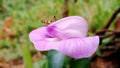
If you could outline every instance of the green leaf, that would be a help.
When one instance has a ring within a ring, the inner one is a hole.
[[[100,56],[101,54],[100,48],[98,48],[97,52],[96,50],[96,55]]]
[[[21,53],[23,53],[23,57],[25,65],[25,68],[33,68],[32,62],[32,58],[30,52],[30,50],[26,47],[28,46],[22,45],[21,48],[23,52]]]
[[[43,55],[42,58],[38,59],[38,61],[34,63],[34,68],[48,68],[48,62],[47,57]]]
[[[74,59],[71,61],[70,68],[89,68],[90,63],[90,59],[88,58],[83,58],[85,59],[80,59],[76,60]]]
[[[57,51],[53,50],[52,50],[48,52],[48,63],[49,67],[47,68],[63,68],[64,62],[64,55]]]

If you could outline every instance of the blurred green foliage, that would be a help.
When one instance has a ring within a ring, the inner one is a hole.
[[[41,59],[33,63],[31,58],[32,54],[30,53],[35,52],[37,52],[34,48],[32,44],[29,39],[29,32],[36,28],[43,26],[43,25],[41,22],[41,20],[46,20],[50,19],[50,18],[55,15],[59,20],[62,17],[63,7],[64,0],[48,0],[50,1],[42,0],[0,0],[0,29],[4,28],[3,27],[4,22],[5,18],[10,17],[14,20],[14,22],[11,26],[10,28],[12,32],[16,34],[17,37],[10,39],[11,38],[6,38],[3,40],[0,39],[0,57],[4,57],[6,60],[7,61],[18,58],[20,56],[22,56],[24,59],[25,64],[27,68],[33,68],[31,67],[38,68],[48,68],[48,59],[45,54]],[[119,7],[120,7],[120,1],[118,0],[79,0],[75,3],[74,4],[74,0],[69,0],[69,15],[74,15],[81,16],[85,18],[89,25],[90,35],[94,34],[94,32],[100,29],[107,21],[115,10]],[[85,66],[90,66],[88,65],[90,61],[89,59],[83,59],[76,61],[73,65],[77,67],[75,68],[88,68]],[[66,68],[69,68],[69,65],[67,65]],[[57,59],[57,56],[56,58],[53,59]],[[82,65],[85,64],[87,64],[86,65]],[[1,34],[2,36],[2,31]],[[113,28],[112,26],[111,28]],[[63,61],[62,59],[61,61]]]

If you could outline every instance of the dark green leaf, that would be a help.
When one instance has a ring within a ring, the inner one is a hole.
[[[77,59],[79,60],[72,59],[71,63],[70,64],[70,68],[89,68],[90,66],[89,67],[90,63],[90,59],[89,58],[85,58],[83,59]]]
[[[64,60],[64,55],[57,51],[53,50],[52,50],[48,52],[48,61],[49,67],[47,68],[63,68]]]

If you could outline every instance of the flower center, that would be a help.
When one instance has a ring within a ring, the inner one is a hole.
[[[53,42],[57,41],[61,41],[60,40],[57,35],[56,27],[54,26],[48,26],[47,28],[47,32],[48,32],[46,40],[49,41]]]
[[[46,38],[47,41],[53,42],[60,41],[58,38]]]

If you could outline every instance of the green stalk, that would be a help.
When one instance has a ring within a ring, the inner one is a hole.
[[[23,53],[24,64],[25,62],[25,68],[33,68],[32,61],[32,59],[30,51],[27,47],[28,46],[22,45],[21,48],[23,52],[22,55]]]

